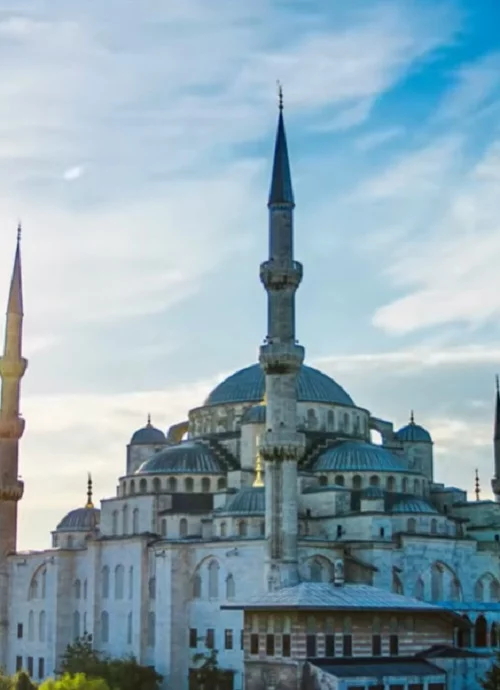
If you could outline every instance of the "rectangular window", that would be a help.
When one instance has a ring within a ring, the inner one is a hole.
[[[377,634],[373,634],[375,635],[372,635],[372,656],[377,657],[381,656],[382,654],[382,646],[381,635]]]
[[[275,638],[274,634],[267,634],[266,637],[266,655],[269,656],[274,656],[275,654]]]
[[[17,626],[17,637],[18,639],[22,639],[23,637],[23,625],[22,623],[18,623]]]
[[[33,657],[31,657],[31,656],[27,658],[27,672],[30,677],[33,677],[33,672],[34,668]]]
[[[335,657],[335,634],[325,634],[325,657],[331,658]]]
[[[257,655],[259,652],[259,635],[254,633],[252,633],[250,637],[250,654],[253,655]]]
[[[390,657],[391,656],[398,656],[399,652],[399,642],[398,635],[394,634],[391,634],[389,638]]]
[[[189,631],[189,645],[191,649],[193,649],[197,648],[198,642],[198,636],[197,629],[195,628],[190,628]]]
[[[244,650],[244,630],[242,629],[240,633],[240,646],[241,650]]]
[[[213,649],[215,645],[215,633],[214,629],[207,629],[206,634],[206,647],[209,649]]]
[[[233,648],[233,633],[232,629],[226,629],[225,632],[224,636],[225,642],[225,649],[228,650],[232,650]]]
[[[23,660],[22,656],[16,656],[16,672],[18,672],[22,670],[23,666]]]
[[[315,635],[310,634],[306,635],[306,653],[307,657],[316,657],[316,635]]]
[[[43,679],[45,675],[45,667],[44,658],[39,658],[38,661],[38,677],[39,679]]]
[[[419,683],[415,684],[411,684],[408,686],[408,690],[424,690],[424,688],[423,684]]]
[[[282,637],[282,656],[285,657],[290,657],[291,655],[291,638],[290,634],[283,634]]]
[[[344,634],[343,637],[343,656],[346,657],[351,657],[352,655],[352,635],[350,634]]]

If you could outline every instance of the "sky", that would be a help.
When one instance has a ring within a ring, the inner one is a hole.
[[[0,16],[0,300],[6,301],[18,220],[22,219],[26,355],[30,361],[21,392],[26,431],[21,444],[21,474],[27,486],[20,508],[20,547],[37,549],[49,546],[49,533],[66,512],[85,503],[86,471],[93,473],[96,498],[113,495],[125,467],[126,444],[150,411],[154,424],[164,429],[185,417],[225,375],[256,361],[266,324],[266,299],[257,274],[267,251],[267,197],[277,113],[276,79],[283,83],[286,123],[296,202],[296,256],[304,265],[304,279],[297,296],[297,329],[309,362],[335,378],[360,405],[402,427],[412,410],[434,439],[436,480],[473,489],[475,467],[480,471],[483,498],[491,497],[494,374],[500,370],[500,210],[500,49],[498,0],[328,0],[210,0],[2,0]]]

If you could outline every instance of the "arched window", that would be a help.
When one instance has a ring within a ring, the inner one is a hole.
[[[347,433],[349,433],[350,427],[350,420],[349,415],[348,413],[344,413],[343,418],[343,430]]]
[[[352,485],[354,490],[358,490],[362,488],[362,477],[359,475],[355,475],[352,481]]]
[[[102,611],[100,619],[100,631],[101,635],[100,635],[102,643],[108,643],[109,639],[109,615],[107,611]]]
[[[74,595],[75,599],[80,599],[81,597],[81,581],[77,578],[74,583]]]
[[[220,490],[224,490],[226,487],[226,480],[224,477],[220,477],[217,481],[217,489]]]
[[[177,481],[176,477],[169,477],[168,479],[167,486],[167,490],[170,492],[176,492],[177,490]]]
[[[148,591],[149,597],[151,600],[155,600],[156,596],[156,579],[154,576],[149,579],[148,587]]]
[[[210,599],[217,599],[219,595],[219,566],[217,561],[213,560],[209,562],[208,571],[208,595]]]
[[[166,518],[162,518],[161,520],[160,527],[161,536],[164,537],[168,536],[167,535],[167,522]]]
[[[115,593],[115,600],[122,600],[124,597],[124,569],[123,565],[117,565],[115,569],[114,577],[115,577],[114,587]]]
[[[193,478],[189,477],[188,476],[185,480],[184,484],[185,488],[185,492],[191,493],[194,489],[194,482]]]
[[[260,536],[265,536],[265,522],[263,519],[260,523]],[[299,531],[300,533],[300,529],[301,525],[299,525]]]
[[[461,588],[459,580],[455,577],[452,577],[450,581],[450,601],[457,602],[461,600]]]
[[[334,413],[332,410],[328,410],[327,415],[327,426],[328,430],[333,430],[334,428]]]
[[[41,578],[41,595],[42,599],[45,599],[46,595],[46,586],[47,576],[47,572],[45,569],[42,571]]]
[[[112,514],[112,534],[117,536],[118,532],[118,511],[114,510]]]
[[[153,488],[154,493],[160,493],[161,491],[161,480],[157,477],[155,477],[152,482]]]
[[[226,597],[229,601],[230,600],[234,599],[235,595],[235,583],[234,578],[232,574],[229,574],[226,579]]]
[[[434,535],[437,534],[437,521],[434,517],[432,520],[431,518],[430,529],[430,533]]]
[[[148,614],[147,639],[147,643],[149,647],[155,647],[155,642],[156,625],[155,612],[153,611],[149,611]]]
[[[335,478],[334,483],[339,486],[344,486],[345,482],[344,476],[342,475],[336,475]]]
[[[420,481],[417,479],[415,479],[414,482],[414,492],[417,496],[420,492]]]
[[[322,486],[327,486],[328,484],[328,477],[325,475],[323,475],[319,477],[319,485]]]
[[[475,585],[474,590],[474,597],[477,602],[483,602],[484,600],[484,589],[483,584],[481,580],[478,580]]]
[[[34,618],[34,613],[31,609],[31,611],[29,611],[28,622],[28,641],[33,642],[35,633],[34,626],[35,625]]]
[[[84,612],[83,617],[83,633],[85,636],[88,632],[87,625],[87,614],[88,613]]]
[[[80,615],[79,611],[74,611],[73,616],[73,639],[76,639],[80,637]]]
[[[46,615],[45,611],[42,610],[39,615],[39,624],[38,637],[40,642],[44,642],[46,637]]]
[[[404,591],[402,583],[399,577],[396,573],[393,573],[392,582],[392,591],[397,594],[403,595]]]
[[[490,582],[489,588],[489,592],[490,602],[498,602],[500,599],[500,584],[498,580],[494,578]]]
[[[486,620],[483,615],[479,615],[475,623],[474,630],[474,646],[477,648],[483,648],[487,646],[487,625]]]
[[[74,542],[72,534],[67,537],[67,547],[69,548],[73,548],[73,544]]]
[[[103,599],[107,599],[109,596],[109,566],[103,566],[101,573],[101,595]]]
[[[394,492],[396,487],[396,482],[394,477],[390,475],[387,479],[386,484],[387,490],[390,492]]]
[[[247,525],[246,521],[242,520],[240,520],[238,524],[238,535],[242,537],[246,537],[247,535]]]
[[[471,640],[470,627],[460,627],[457,631],[457,647],[461,648],[465,648],[470,647]],[[469,618],[465,615],[463,615],[462,618],[467,626],[469,626],[470,622]]]
[[[499,640],[497,624],[494,622],[491,627],[490,632],[490,646],[493,648],[497,648],[499,644]]]
[[[186,518],[181,518],[179,524],[179,534],[181,538],[185,537],[187,536],[188,528],[188,523]]]
[[[197,599],[201,598],[202,594],[202,582],[201,577],[199,573],[196,573],[193,578],[193,599]]]
[[[209,493],[210,491],[210,479],[207,477],[203,477],[201,481],[201,486],[203,494],[204,493]]]
[[[38,598],[38,584],[37,579],[33,578],[30,584],[29,593],[29,599],[32,600]]]
[[[136,494],[135,493],[135,481],[133,480],[130,481],[129,489],[129,493],[132,495]]]
[[[409,518],[407,522],[407,532],[410,533],[415,533],[416,531],[416,527],[417,523],[415,518]]]
[[[122,511],[122,531],[124,535],[127,535],[129,531],[128,518],[128,506],[124,504]]]
[[[408,480],[405,476],[402,481],[402,492],[404,493],[408,493]]]
[[[370,478],[369,482],[370,486],[379,486],[380,482],[380,480],[378,476],[376,475],[372,475]]]
[[[307,410],[307,428],[311,430],[315,430],[317,426],[317,420],[315,410],[311,408]]]
[[[415,590],[415,598],[419,600],[423,600],[424,598],[424,583],[422,579],[423,578],[418,578],[416,583]]]
[[[313,560],[309,566],[310,576],[310,581],[315,582],[323,582],[323,570],[320,562]]]
[[[128,596],[130,600],[133,598],[134,582],[134,573],[133,566],[129,566],[128,585]]]
[[[226,536],[226,524],[225,522],[221,522],[220,527],[220,534],[221,538],[225,538]]]
[[[433,602],[442,601],[443,599],[443,567],[439,564],[433,564],[431,571],[431,599]]]
[[[133,630],[133,617],[131,612],[129,612],[127,620],[127,644],[132,644]]]
[[[133,534],[138,534],[139,532],[139,510],[138,508],[134,508],[133,512],[132,525],[132,530]]]
[[[83,599],[86,600],[87,600],[88,592],[88,586],[87,579],[84,580],[83,589]]]
[[[147,493],[147,481],[145,478],[141,478],[140,482],[139,483],[139,491],[142,495],[143,494]]]

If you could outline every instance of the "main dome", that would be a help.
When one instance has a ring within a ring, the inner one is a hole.
[[[265,378],[263,370],[259,364],[255,364],[238,371],[227,378],[214,388],[205,401],[204,406],[237,403],[259,402],[263,400],[265,391]],[[320,371],[302,364],[297,380],[297,398],[299,402],[305,402],[339,404],[349,406],[355,406],[354,402],[344,389],[331,378]]]

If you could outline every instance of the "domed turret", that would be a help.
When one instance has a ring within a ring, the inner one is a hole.
[[[397,439],[402,442],[411,442],[409,443],[419,442],[432,443],[432,439],[430,433],[423,427],[415,423],[413,410],[410,416],[410,422],[395,433]]]
[[[97,531],[100,523],[100,510],[94,507],[92,496],[92,479],[89,473],[87,485],[87,500],[85,506],[69,511],[58,524],[53,534],[53,546],[60,546],[68,548],[83,546],[87,537]]]
[[[153,426],[151,422],[151,416],[148,414],[146,425],[134,432],[127,448],[127,475],[135,473],[139,467],[143,463],[156,452],[162,448],[167,444],[167,439],[163,431]]]
[[[226,470],[208,447],[202,444],[191,441],[186,441],[174,446],[168,446],[154,455],[140,466],[135,474],[222,474]]]
[[[395,434],[395,439],[401,443],[405,452],[410,468],[418,471],[425,475],[431,483],[433,480],[433,443],[430,433],[423,427],[415,423],[414,413],[412,409],[410,416],[410,420],[408,424],[400,429]]]

